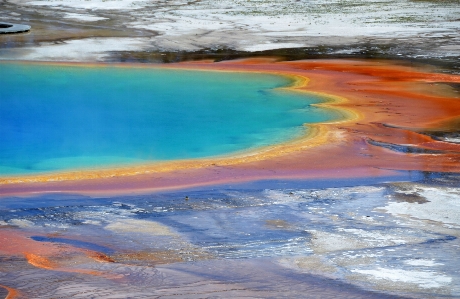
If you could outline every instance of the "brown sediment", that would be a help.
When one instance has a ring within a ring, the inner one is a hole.
[[[316,105],[335,110],[343,115],[341,119],[327,123],[308,125],[308,133],[301,138],[284,143],[259,149],[255,152],[244,152],[232,156],[142,165],[125,168],[84,171],[32,176],[1,178],[0,183],[0,194],[29,194],[33,192],[76,192],[89,194],[143,192],[214,184],[266,179],[342,178],[351,177],[370,177],[392,175],[398,170],[410,170],[440,172],[460,172],[460,145],[437,140],[421,133],[431,131],[452,131],[460,113],[460,101],[453,89],[444,83],[460,83],[460,76],[430,72],[423,69],[395,64],[387,61],[345,60],[312,60],[288,62],[280,62],[275,59],[248,59],[215,63],[209,62],[190,62],[158,66],[144,65],[129,65],[136,67],[154,67],[217,71],[270,73],[293,77],[296,83],[286,89],[317,94],[325,98],[326,102]]]
[[[102,253],[98,252],[91,251],[87,251],[86,253],[88,257],[92,258],[94,260],[99,262],[114,263],[115,261],[110,257]]]
[[[179,251],[175,250],[163,250],[161,251],[145,251],[127,252],[116,255],[116,260],[124,264],[140,264],[146,266],[152,266],[160,264],[164,264],[180,262],[184,262],[186,257]]]
[[[210,253],[194,248],[189,248],[185,249],[183,248],[178,250],[170,249],[159,250],[139,251],[126,252],[118,253],[112,257],[119,263],[127,265],[134,265],[149,266],[151,267],[162,264],[168,264],[189,261],[207,260],[215,257]]]
[[[271,228],[276,229],[288,229],[292,226],[290,224],[283,220],[279,219],[270,219],[272,220],[267,220],[265,221],[265,225]]]

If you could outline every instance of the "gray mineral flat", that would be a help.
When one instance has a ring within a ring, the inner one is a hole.
[[[28,25],[16,24],[0,22],[0,34],[17,33],[26,32],[30,30],[31,28],[32,27]]]

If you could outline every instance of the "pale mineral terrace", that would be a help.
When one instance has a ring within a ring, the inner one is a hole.
[[[262,0],[242,1],[232,0],[210,1],[164,1],[102,0],[87,1],[81,0],[8,0],[1,3],[0,21],[29,24],[33,28],[30,34],[0,39],[0,59],[87,61],[111,61],[119,59],[121,52],[149,53],[185,51],[189,52],[207,49],[211,51],[228,50],[253,52],[284,48],[313,48],[317,53],[335,56],[340,55],[382,56],[412,58],[430,58],[447,59],[451,65],[460,64],[460,4],[459,0],[443,1],[388,0],[377,1],[361,0],[337,1],[286,1]]]

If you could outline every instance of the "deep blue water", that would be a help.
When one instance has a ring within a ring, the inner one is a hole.
[[[80,168],[86,168],[165,160],[196,158],[220,155],[282,142],[301,135],[305,131],[303,124],[329,120],[337,116],[332,111],[310,106],[322,99],[303,94],[276,89],[293,83],[290,78],[266,74],[259,74],[159,69],[155,68],[67,66],[2,63],[0,67],[0,175],[23,174]]]

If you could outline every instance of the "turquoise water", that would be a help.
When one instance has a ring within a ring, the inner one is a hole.
[[[23,174],[80,168],[90,168],[156,161],[195,158],[220,155],[286,141],[304,133],[303,124],[329,120],[337,116],[331,111],[310,106],[321,99],[302,94],[276,89],[293,83],[286,77],[264,74],[237,73],[119,67],[79,67],[0,63],[0,175]]]

